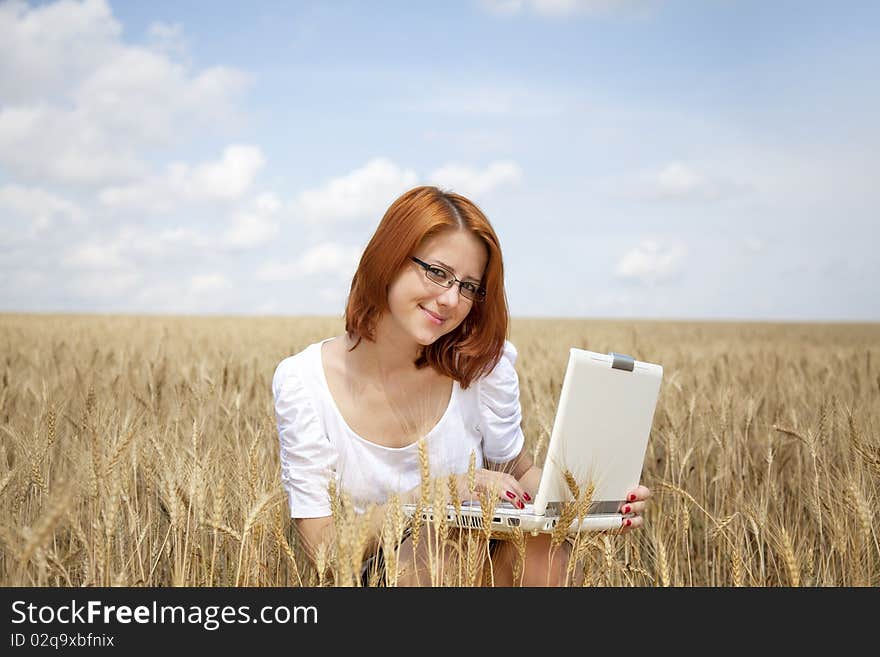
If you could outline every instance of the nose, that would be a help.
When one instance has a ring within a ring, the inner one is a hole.
[[[438,297],[438,301],[444,305],[454,309],[458,305],[460,298],[460,286],[456,283],[444,290]]]

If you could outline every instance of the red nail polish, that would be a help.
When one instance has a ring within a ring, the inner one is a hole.
[[[626,505],[623,510],[623,514],[630,513],[631,509],[631,507],[630,505]]]
[[[532,499],[526,491],[525,493],[524,491],[523,496],[526,501],[531,501],[531,499]]]
[[[636,495],[634,494],[630,494],[627,500],[631,502],[636,500]]]
[[[508,498],[513,499],[515,498],[515,495],[510,491],[506,491],[506,496],[507,494]]]
[[[632,522],[631,519],[627,518],[626,521],[626,525],[627,527],[631,526]]]
[[[520,509],[524,509],[524,505],[521,500],[520,502],[519,499],[516,503],[517,507]]]

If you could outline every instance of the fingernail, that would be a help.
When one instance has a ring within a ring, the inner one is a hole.
[[[531,501],[531,498],[527,492],[525,492],[524,491],[523,496],[526,501]]]
[[[632,522],[632,520],[628,518],[627,518],[625,523],[627,527],[631,526]]]
[[[519,509],[523,509],[524,507],[524,505],[521,500],[520,502],[519,499],[516,503],[516,505]]]
[[[623,510],[623,514],[630,513],[631,509],[631,507],[630,505],[626,505]]]
[[[514,499],[515,497],[514,493],[513,493],[510,491],[506,491],[506,494],[510,499]]]
[[[636,500],[636,495],[634,494],[630,494],[628,498],[628,501],[632,502]]]

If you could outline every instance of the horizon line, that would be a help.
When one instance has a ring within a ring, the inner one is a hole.
[[[703,323],[754,323],[779,324],[880,324],[880,319],[821,318],[723,317],[658,317],[652,316],[630,317],[600,316],[526,315],[511,315],[509,320],[539,321],[632,322]],[[186,313],[130,311],[34,311],[0,310],[0,317],[9,316],[48,316],[113,317],[188,319],[302,319],[335,320],[344,321],[344,315],[309,314],[245,313]]]

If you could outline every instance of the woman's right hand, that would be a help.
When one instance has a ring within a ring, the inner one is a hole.
[[[533,499],[530,492],[526,490],[514,476],[507,473],[482,468],[476,470],[473,482],[470,482],[467,474],[457,475],[456,480],[460,500],[479,500],[479,493],[495,495],[500,499],[508,502],[521,509]],[[474,484],[474,490],[469,489],[469,483]]]

